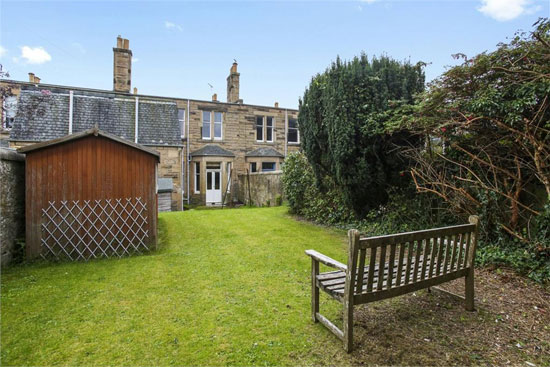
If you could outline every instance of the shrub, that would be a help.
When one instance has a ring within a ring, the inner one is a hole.
[[[406,155],[415,162],[411,170],[419,191],[437,195],[445,201],[450,210],[460,215],[482,214],[482,233],[487,240],[500,242],[501,238],[518,240],[530,249],[538,242],[539,231],[534,227],[542,214],[543,205],[550,199],[550,106],[548,99],[550,92],[550,23],[547,19],[539,21],[531,34],[519,33],[507,44],[501,44],[495,51],[468,58],[464,55],[457,55],[464,63],[450,69],[432,84],[428,92],[420,98],[411,115],[406,115],[407,127],[427,137],[427,148],[421,146],[407,150]]]
[[[287,198],[291,212],[302,216],[316,222],[328,224],[334,224],[350,222],[354,217],[353,213],[346,205],[341,195],[341,191],[336,189],[334,185],[328,183],[329,178],[326,178],[329,189],[322,193],[316,185],[315,178],[311,167],[305,155],[301,152],[296,152],[288,155],[283,166],[283,172],[282,179],[285,197]]]

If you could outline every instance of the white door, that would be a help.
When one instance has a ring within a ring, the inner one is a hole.
[[[211,205],[216,204],[221,204],[222,199],[221,180],[221,168],[214,169],[206,168],[206,203]]]

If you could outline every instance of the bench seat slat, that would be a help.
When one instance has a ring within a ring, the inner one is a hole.
[[[337,275],[332,273],[332,277],[328,278],[324,276],[326,274],[320,274],[317,278],[318,285],[322,288],[326,290],[343,292],[346,280],[344,271]],[[366,266],[364,269],[362,292],[368,291],[366,280],[368,276],[370,266]],[[384,266],[382,280],[383,289],[386,284],[389,272],[389,263],[385,263]],[[380,271],[379,266],[375,266],[373,273],[374,274],[373,281],[374,284],[378,284],[378,282]],[[392,286],[397,286],[397,277],[392,277]],[[425,259],[421,256],[419,260],[419,270]],[[398,266],[398,261],[394,261],[393,269],[395,275],[395,270]],[[401,281],[403,284],[405,275],[401,275]],[[412,262],[411,266],[413,266],[415,262],[415,258],[412,258]],[[356,285],[358,278],[356,275]],[[429,261],[429,256],[426,260]]]

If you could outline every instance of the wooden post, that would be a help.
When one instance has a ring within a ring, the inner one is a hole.
[[[476,216],[470,216],[468,221],[476,226],[474,231],[470,239],[471,243],[469,250],[466,254],[468,267],[468,271],[465,277],[465,309],[468,311],[474,311],[474,269],[475,253],[477,245],[478,234],[479,230],[479,218]]]
[[[344,348],[348,353],[352,351],[353,347],[353,318],[354,296],[354,291],[357,261],[357,256],[360,236],[358,231],[354,229],[348,231],[349,242],[348,251],[348,265],[346,275],[346,279],[344,291],[343,308],[344,306],[343,315]]]
[[[312,318],[314,323],[318,322],[317,316],[316,316],[319,311],[319,289],[316,283],[319,272],[319,263],[316,259],[312,258],[312,302]]]

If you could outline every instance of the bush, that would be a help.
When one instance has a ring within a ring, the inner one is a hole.
[[[282,180],[285,197],[287,198],[291,212],[299,215],[316,222],[320,223],[333,224],[346,223],[353,220],[354,216],[351,210],[347,208],[341,194],[332,184],[326,192],[321,193],[316,184],[312,168],[303,152],[296,152],[288,155],[283,166],[283,171]]]

